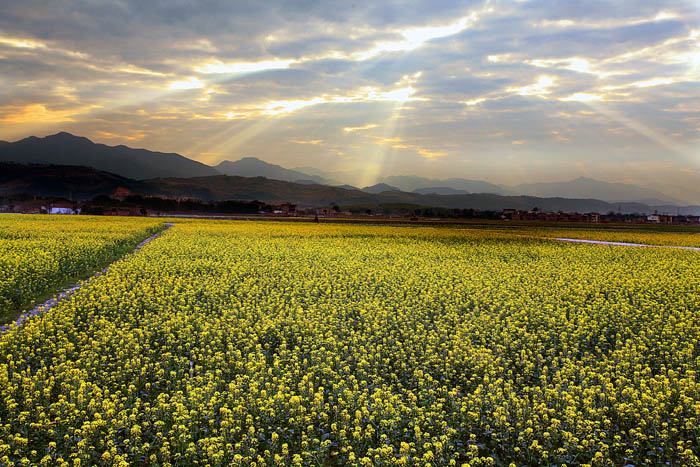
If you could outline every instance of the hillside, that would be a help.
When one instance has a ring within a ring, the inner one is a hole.
[[[510,190],[518,194],[542,197],[564,196],[570,198],[595,198],[611,202],[630,201],[640,202],[649,201],[680,205],[684,202],[652,189],[636,185],[619,183],[607,182],[584,177],[580,177],[576,179],[564,182],[539,183],[523,184],[511,187]]]
[[[143,149],[133,149],[126,146],[110,146],[94,143],[88,139],[62,132],[42,138],[32,136],[16,142],[0,145],[0,161],[12,162],[79,166],[85,166],[109,172],[133,179],[145,179],[159,177],[178,177],[219,175],[216,169],[178,154],[155,152]]]
[[[450,195],[424,194],[395,191],[386,191],[376,194],[372,194],[357,190],[313,184],[301,184],[256,177],[213,176],[208,177],[156,179],[144,181],[146,186],[144,194],[161,194],[171,196],[195,197],[206,200],[239,199],[244,200],[257,200],[269,202],[293,202],[311,206],[326,206],[335,203],[341,206],[356,205],[375,205],[391,203],[412,204],[420,206],[501,211],[508,208],[528,210],[538,207],[541,211],[594,212],[606,213],[620,209],[624,213],[653,213],[654,211],[687,214],[700,214],[700,206],[691,206],[679,208],[669,205],[650,206],[640,203],[613,203],[592,199],[545,198],[526,196],[505,196],[490,194],[470,194]]]
[[[413,193],[397,191],[384,191],[374,194],[358,190],[317,184],[296,183],[259,177],[244,177],[221,175],[202,177],[181,178],[177,177],[148,179],[138,181],[88,167],[38,164],[26,165],[11,163],[0,163],[0,194],[24,193],[42,196],[57,196],[77,199],[88,199],[99,194],[113,194],[118,187],[126,188],[136,194],[193,198],[209,201],[230,200],[258,200],[272,203],[293,202],[308,206],[327,206],[334,203],[343,206],[357,205],[376,206],[382,204],[398,204],[434,207],[499,211],[506,208],[527,210],[537,207],[542,211],[587,212],[601,212],[645,213],[660,212],[690,214],[700,214],[700,206],[678,207],[666,204],[656,205],[628,202],[614,203],[593,199],[573,199],[554,197],[506,196],[491,194],[462,194],[446,195]]]
[[[468,192],[464,190],[460,190],[449,187],[427,187],[423,188],[418,188],[413,190],[414,193],[427,194],[452,195],[463,194],[468,194]]]
[[[253,157],[246,157],[236,161],[224,160],[215,167],[221,174],[233,176],[246,177],[265,177],[269,179],[273,179],[293,182],[302,181],[309,183],[324,183],[324,179],[319,176],[285,168]]]
[[[442,180],[416,176],[388,176],[382,178],[382,182],[399,188],[404,191],[413,191],[424,188],[449,188],[470,193],[477,193],[512,194],[506,189],[498,185],[479,180],[472,180],[460,178],[451,178]]]
[[[294,202],[312,205],[327,205],[333,203],[372,202],[373,196],[364,192],[316,184],[301,184],[259,177],[244,177],[222,175],[213,177],[173,178],[163,178],[144,181],[144,194],[159,194],[170,196],[195,197],[206,201],[228,199],[255,200],[271,202]]]
[[[141,190],[141,183],[121,176],[87,167],[79,166],[61,166],[41,164],[34,164],[30,165],[0,162],[0,194],[15,194],[24,193],[40,196],[69,198],[75,200],[86,200],[100,194],[110,194],[120,187],[136,191]]]
[[[225,160],[213,167],[174,153],[164,153],[122,146],[110,146],[94,143],[86,138],[63,132],[41,138],[32,136],[16,142],[0,141],[0,161],[24,163],[77,166],[85,166],[136,180],[159,178],[181,178],[226,175],[241,177],[257,177],[305,184],[342,185],[337,179],[340,172],[332,174],[310,167],[290,169],[252,157],[246,157],[235,161]],[[531,183],[514,186],[502,186],[484,181],[461,178],[435,179],[410,175],[382,177],[376,185],[363,188],[366,192],[378,194],[384,191],[402,191],[420,194],[457,195],[490,193],[505,196],[530,196],[544,198],[597,199],[611,203],[634,202],[650,206],[684,205],[688,203],[654,189],[638,185],[608,182],[583,177],[564,182]]]
[[[363,191],[367,193],[378,194],[387,191],[403,191],[398,188],[384,183],[379,183],[374,185],[362,188],[362,192]]]

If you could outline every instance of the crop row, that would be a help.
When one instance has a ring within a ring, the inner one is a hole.
[[[91,272],[107,265],[133,247],[140,241],[162,228],[162,222],[145,219],[106,218],[102,219],[80,216],[33,216],[5,214],[0,217],[0,317],[4,318],[55,291],[60,286],[84,277]]]

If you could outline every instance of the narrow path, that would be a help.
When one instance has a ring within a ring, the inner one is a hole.
[[[101,271],[96,272],[93,276],[83,281],[77,283],[65,289],[56,296],[37,306],[31,310],[22,314],[12,323],[0,326],[0,338],[12,328],[15,328],[20,326],[31,317],[38,315],[50,310],[66,299],[70,297],[73,293],[99,276],[107,272],[113,264],[130,255],[135,253],[142,248],[148,243],[161,235],[172,227],[173,223],[165,223],[165,229],[162,230],[140,242],[133,251],[128,253],[106,267]]]
[[[642,247],[661,248],[680,249],[700,251],[700,247],[679,246],[667,245],[659,245],[645,244],[621,242],[591,240],[581,239],[563,238],[541,237],[547,239],[567,242],[593,244],[606,245],[619,246]]]

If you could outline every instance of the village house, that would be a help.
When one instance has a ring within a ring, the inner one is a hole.
[[[281,205],[281,208],[282,214],[296,216],[297,212],[297,205],[292,203],[285,203]]]
[[[79,214],[81,210],[76,208],[73,202],[62,200],[60,200],[55,202],[51,203],[48,213],[51,214]]]
[[[128,197],[134,195],[134,194],[135,193],[127,188],[119,186],[115,191],[110,197],[113,199],[117,200],[122,201],[126,200]]]
[[[669,224],[673,222],[673,217],[669,215],[666,215],[654,214],[652,215],[648,215],[647,218],[647,222],[651,223],[664,224]]]
[[[111,207],[113,208],[108,208],[104,210],[103,215],[110,216],[142,216],[146,214],[146,210],[136,207]]]

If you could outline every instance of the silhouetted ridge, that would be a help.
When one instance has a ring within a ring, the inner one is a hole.
[[[142,179],[158,177],[179,177],[215,175],[219,173],[216,169],[178,154],[156,152],[143,149],[135,149],[124,146],[110,146],[94,143],[87,138],[73,135],[65,131],[41,138],[32,136],[13,143],[0,145],[0,161],[27,163],[86,166],[135,179]]]

